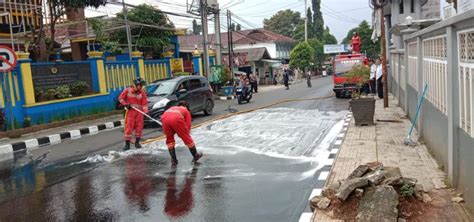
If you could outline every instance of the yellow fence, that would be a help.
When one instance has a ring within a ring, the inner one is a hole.
[[[109,91],[121,90],[129,86],[132,84],[133,80],[137,78],[136,64],[125,63],[121,62],[114,62],[112,63],[106,63],[105,68],[105,73],[108,92]]]
[[[151,63],[145,62],[145,73],[144,77],[148,82],[152,82],[160,79],[164,79],[169,77],[168,74],[168,67],[166,63],[162,62],[149,62]]]
[[[5,107],[6,102],[8,102],[14,107],[19,100],[20,102],[20,96],[18,80],[18,73],[16,72],[11,72],[10,70],[10,72],[3,74],[0,86],[0,107]]]

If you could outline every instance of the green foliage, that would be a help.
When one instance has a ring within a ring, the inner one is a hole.
[[[31,125],[31,117],[27,116],[24,118],[23,127],[30,127]]]
[[[400,190],[401,194],[406,197],[409,197],[414,195],[415,193],[414,187],[413,187],[410,185],[406,183],[400,188]]]
[[[329,27],[326,26],[326,27],[323,34],[323,40],[324,44],[337,44],[337,40],[336,37],[331,34],[330,31]]]
[[[313,61],[315,52],[314,50],[308,42],[301,42],[291,51],[290,56],[290,68],[303,70],[311,65],[312,61]]]
[[[107,51],[111,53],[113,55],[120,54],[122,53],[122,49],[119,42],[115,40],[110,40],[107,35],[104,31],[107,27],[107,25],[103,20],[95,18],[91,18],[87,19],[88,23],[91,27],[96,37],[96,40],[100,42],[102,47],[102,51]]]
[[[58,86],[55,90],[56,94],[55,97],[58,99],[62,99],[71,97],[70,91],[70,87],[67,85],[60,85],[62,86]]]
[[[0,131],[4,131],[5,129],[6,122],[6,118],[5,113],[3,109],[0,109]]]
[[[86,82],[82,81],[76,81],[70,85],[70,92],[73,97],[81,96],[85,95],[85,93],[89,90],[89,86]]]
[[[43,116],[40,116],[37,118],[36,125],[40,125],[45,123],[44,118]]]
[[[374,59],[379,57],[380,51],[380,42],[376,40],[375,44],[371,39],[372,34],[373,30],[369,24],[368,25],[367,21],[364,21],[359,24],[359,26],[352,29],[347,33],[347,35],[341,43],[350,44],[354,32],[358,32],[361,38],[361,52],[366,53],[368,58],[372,58]]]
[[[230,83],[232,79],[231,73],[229,67],[224,67],[224,69],[220,76],[220,82],[226,84],[229,82]]]
[[[324,28],[324,22],[321,10],[321,0],[312,0],[313,13],[313,21],[312,26],[314,35],[312,37],[319,39],[323,38]]]
[[[269,19],[264,19],[263,23],[265,29],[285,36],[296,39],[298,34],[297,31],[299,26],[303,26],[303,34],[304,32],[304,21],[301,17],[300,12],[294,11],[288,9],[279,11],[275,14]]]
[[[324,53],[324,43],[319,40],[315,39],[311,39],[307,41],[313,49],[314,51],[314,65],[318,68],[320,68],[324,62],[326,58],[326,56]]]
[[[308,39],[314,38],[314,34],[313,21],[313,16],[312,11],[310,7],[308,7],[307,10],[307,18],[306,18],[308,22]]]
[[[152,54],[159,55],[168,49],[171,35],[174,35],[174,31],[170,30],[160,29],[152,27],[135,26],[131,28],[131,36],[138,36],[133,39],[133,43],[137,45],[138,49],[148,55]],[[150,5],[145,4],[141,4],[128,11],[128,20],[133,22],[173,29],[174,25],[162,11]],[[121,44],[127,44],[127,39],[126,30],[121,29],[111,34],[110,39],[118,42]],[[122,20],[124,19],[124,14],[122,12],[117,14],[116,18]]]
[[[200,35],[202,28],[202,26],[197,23],[196,19],[193,19],[192,26],[192,33],[195,35]]]
[[[351,81],[355,81],[357,86],[357,92],[353,92],[353,94],[352,98],[360,98],[361,91],[360,93],[360,91],[364,84],[369,81],[370,75],[370,67],[363,65],[356,65],[345,75],[348,77],[347,80],[353,82]]]

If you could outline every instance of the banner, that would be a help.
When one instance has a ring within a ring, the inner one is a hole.
[[[171,69],[172,73],[177,72],[184,72],[184,70],[183,59],[181,58],[174,58],[170,60],[171,65]]]
[[[348,51],[345,45],[343,44],[332,44],[330,45],[324,45],[324,54],[335,54],[339,53],[346,52]]]

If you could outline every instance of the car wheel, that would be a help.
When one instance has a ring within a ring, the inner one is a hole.
[[[337,98],[341,98],[341,92],[335,92],[336,99]]]
[[[238,101],[239,106],[241,104],[242,104],[243,101],[241,100],[243,100],[241,95],[238,95],[237,99]]]
[[[210,99],[209,99],[207,100],[206,101],[205,106],[204,111],[203,109],[205,115],[212,115],[213,110],[214,106],[214,102]]]

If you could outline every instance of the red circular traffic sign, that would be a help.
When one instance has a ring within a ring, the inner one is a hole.
[[[1,45],[0,46],[0,72],[8,72],[12,70],[17,64],[17,57],[15,52],[14,51],[14,50],[7,46]]]

